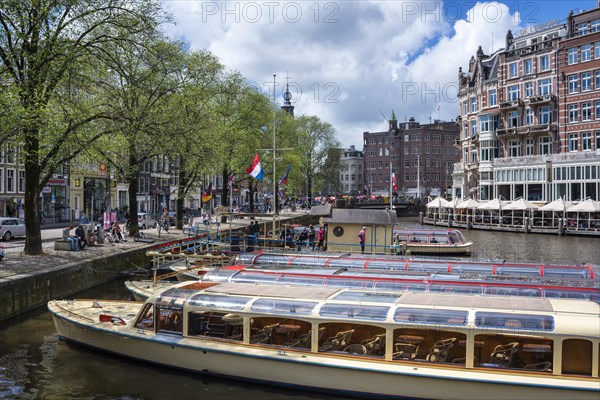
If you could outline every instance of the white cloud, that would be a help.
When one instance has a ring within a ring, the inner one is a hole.
[[[252,82],[271,84],[274,73],[281,85],[287,72],[294,87],[300,90],[294,100],[297,114],[313,114],[335,126],[342,145],[362,147],[362,131],[378,131],[388,129],[382,115],[389,116],[393,108],[400,120],[413,116],[423,123],[427,123],[430,117],[449,120],[459,114],[458,106],[450,94],[455,93],[459,65],[465,68],[480,44],[487,54],[492,50],[492,36],[495,50],[503,45],[506,31],[518,25],[518,15],[512,15],[506,5],[498,3],[478,3],[468,8],[462,3],[419,1],[266,2],[240,2],[164,1],[165,8],[174,15],[177,25],[168,28],[169,33],[188,42],[192,48],[209,49],[228,67],[239,71]],[[271,93],[269,86],[264,85],[265,92]]]

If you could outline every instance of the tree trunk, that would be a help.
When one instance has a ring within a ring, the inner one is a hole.
[[[25,184],[24,207],[26,226],[26,238],[25,242],[24,253],[28,255],[41,255],[43,252],[39,218],[38,213],[39,208],[40,178],[41,173],[38,160],[39,144],[38,136],[40,131],[36,128],[33,128],[25,133]]]
[[[175,225],[176,229],[183,229],[183,218],[182,220],[183,212],[183,208],[185,196],[185,188],[187,187],[188,181],[187,177],[188,177],[187,173],[184,159],[180,155],[179,160],[179,175],[177,192],[176,203],[176,220]]]
[[[137,190],[138,186],[139,172],[137,173],[130,173],[126,174],[126,179],[128,184],[129,206],[130,219],[129,226],[129,237],[135,237],[139,232],[138,213]],[[138,171],[137,170],[138,163],[136,158],[133,154],[129,154],[129,166],[128,170]]]

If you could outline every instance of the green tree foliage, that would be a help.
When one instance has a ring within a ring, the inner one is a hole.
[[[301,178],[304,184],[300,189],[300,193],[306,194],[308,197],[312,197],[315,181],[320,171],[322,171],[331,148],[341,147],[335,135],[335,130],[329,123],[323,122],[316,116],[301,116],[297,121],[297,153],[299,157]]]
[[[90,142],[100,137],[103,133],[87,128],[107,117],[101,108],[89,108],[93,95],[73,97],[89,104],[82,107],[90,112],[83,115],[69,111],[69,106],[61,103],[69,83],[69,72],[94,69],[100,48],[109,43],[121,43],[147,32],[154,32],[158,24],[164,17],[157,2],[144,0],[72,0],[68,1],[50,0],[2,0],[0,4],[0,75],[12,88],[13,101],[19,105],[13,109],[13,127],[7,128],[23,145],[22,157],[25,167],[25,218],[27,223],[26,254],[42,254],[40,226],[37,214],[40,190],[48,180],[56,166],[69,161]],[[82,86],[88,88],[92,84],[88,82]]]

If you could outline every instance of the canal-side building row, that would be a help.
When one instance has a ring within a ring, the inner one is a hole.
[[[489,200],[500,196],[508,200],[514,200],[520,197],[534,201],[549,202],[559,197],[574,201],[589,198],[598,199],[600,191],[600,8],[575,14],[571,13],[564,25],[554,21],[524,30],[515,38],[510,30],[506,36],[505,47],[487,56],[480,47],[469,63],[468,72],[459,71],[459,89],[460,115],[456,118],[461,130],[457,144],[461,151],[461,161],[453,166],[453,195],[460,198],[471,197],[480,200]]]
[[[452,166],[460,159],[460,154],[454,145],[459,136],[459,128],[455,122],[444,122],[436,120],[432,123],[422,125],[411,117],[408,121],[399,123],[393,110],[386,131],[378,132],[364,132],[363,136],[365,175],[365,193],[372,195],[388,195],[390,191],[390,177],[395,176],[397,189],[392,187],[392,192],[401,197],[410,198],[445,195],[451,183]]]

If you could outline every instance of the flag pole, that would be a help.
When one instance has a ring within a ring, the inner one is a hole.
[[[277,211],[277,196],[276,191],[277,187],[276,174],[276,115],[276,73],[273,76],[274,81],[273,90],[273,147],[273,189],[272,204],[273,210],[272,233],[272,239],[276,238],[275,237],[275,231],[276,229],[275,222]]]

